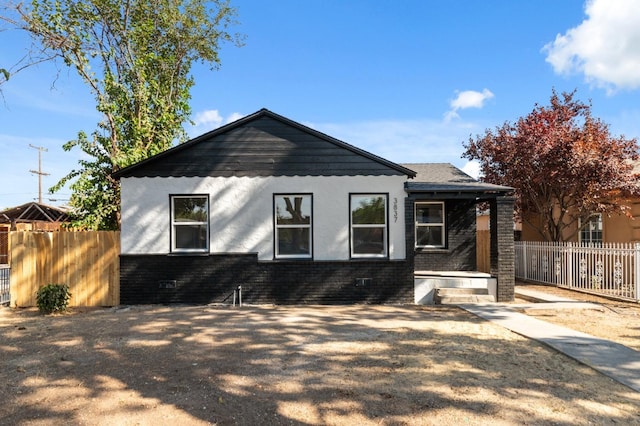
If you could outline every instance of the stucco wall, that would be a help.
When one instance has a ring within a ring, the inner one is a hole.
[[[349,260],[349,193],[388,193],[389,259],[405,259],[404,186],[405,176],[366,176],[344,177],[285,177],[127,178],[121,179],[122,218],[121,247],[122,254],[165,254],[170,252],[170,195],[199,194],[209,194],[210,208],[210,253],[258,253],[258,260],[270,260],[274,258],[273,193],[313,193],[313,260]]]
[[[608,243],[619,243],[640,242],[640,202],[634,202],[630,204],[632,217],[628,217],[624,214],[619,213],[603,214],[603,242]],[[522,230],[521,239],[524,241],[545,241],[537,231],[527,224],[522,224]],[[579,242],[579,236],[575,226],[563,232],[565,241],[575,242]]]

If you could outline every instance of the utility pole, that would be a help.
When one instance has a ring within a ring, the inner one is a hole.
[[[34,149],[38,150],[38,171],[30,170],[31,173],[38,175],[38,200],[39,204],[42,204],[42,176],[48,176],[49,173],[42,172],[41,155],[42,151],[47,152],[48,150],[43,147],[38,147],[31,144],[29,146]]]

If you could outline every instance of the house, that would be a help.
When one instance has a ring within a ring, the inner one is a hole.
[[[594,212],[589,218],[587,223],[579,222],[562,230],[563,241],[575,243],[595,244],[608,243],[633,243],[640,242],[640,197],[632,196],[630,198],[622,197],[615,199],[618,206],[628,206],[629,210],[625,213],[621,212],[600,213]],[[546,241],[538,230],[526,221],[522,221],[521,228],[521,241]],[[632,163],[633,167],[631,173],[636,176],[640,176],[640,160]],[[527,217],[529,222],[539,224],[541,218],[529,212]]]
[[[510,188],[478,183],[450,165],[398,165],[263,108],[255,113],[114,173],[121,183],[121,303],[213,303],[229,301],[240,287],[244,302],[285,304],[380,303],[411,303],[415,301],[415,268],[438,271],[473,271],[475,267],[475,203],[486,200],[491,205],[494,241],[491,260],[498,283],[498,300],[513,300],[513,201]]]
[[[564,240],[569,242],[590,244],[611,243],[629,243],[640,242],[640,199],[633,199],[629,204],[631,217],[618,213],[605,214],[601,213],[594,213],[589,219],[588,223],[584,225],[581,230],[577,231],[577,226],[571,229],[566,229],[564,233]],[[522,223],[522,241],[544,241],[544,239],[537,230],[527,223]]]

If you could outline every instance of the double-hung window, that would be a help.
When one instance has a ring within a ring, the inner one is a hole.
[[[204,195],[175,195],[171,197],[171,244],[172,252],[207,252],[209,247],[209,207],[208,196]]]
[[[581,243],[594,244],[601,244],[603,241],[603,227],[602,214],[598,213],[599,214],[593,214],[588,220],[586,224],[582,227],[579,235]]]
[[[415,243],[416,247],[425,248],[441,248],[445,246],[445,214],[443,202],[417,202],[415,205]]]
[[[275,258],[312,258],[312,194],[276,194],[274,197],[275,239]]]
[[[387,194],[350,194],[350,201],[351,251],[351,257],[387,257],[388,250],[387,203]]]

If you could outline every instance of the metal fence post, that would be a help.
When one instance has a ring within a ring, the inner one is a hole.
[[[569,242],[566,249],[567,263],[566,267],[567,267],[566,277],[567,281],[567,285],[571,288],[573,287],[573,258],[574,254],[573,249],[573,243]]]
[[[640,243],[635,242],[635,246],[634,253],[633,259],[634,257],[634,277],[633,281],[634,287],[634,294],[636,302],[640,301]]]
[[[521,252],[523,261],[524,277],[524,281],[528,280],[528,265],[527,259],[528,261],[527,250],[527,243],[528,242],[524,241],[520,243],[522,244],[521,248]]]

